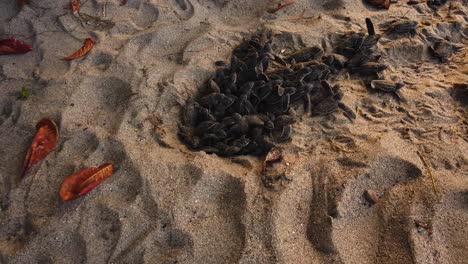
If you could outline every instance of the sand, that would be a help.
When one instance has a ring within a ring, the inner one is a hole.
[[[19,9],[13,1],[0,1],[0,38],[16,37],[32,44],[34,50],[24,55],[0,56],[0,263],[435,263],[465,263],[468,250],[468,162],[466,87],[468,80],[468,10],[462,1],[451,1],[436,12],[423,3],[411,6],[404,1],[393,4],[389,10],[376,10],[357,0],[341,1],[297,0],[295,4],[273,14],[266,12],[276,1],[223,0],[130,0],[123,6],[116,0],[82,0],[81,13],[107,20],[80,19],[71,13],[69,1],[30,0],[30,5]],[[339,79],[345,94],[343,101],[358,112],[358,118],[352,123],[339,111],[328,117],[302,117],[294,126],[292,141],[283,145],[287,177],[268,189],[262,182],[262,157],[225,158],[189,150],[177,137],[180,108],[214,72],[216,60],[228,60],[232,51],[243,39],[262,27],[273,29],[279,44],[288,50],[316,44],[329,47],[327,38],[333,33],[365,30],[364,17],[371,17],[376,25],[403,16],[419,21],[418,35],[398,38],[384,37],[380,44],[387,54],[383,59],[390,66],[386,73],[388,77],[407,84],[401,91],[406,102],[401,102],[391,94],[371,93],[359,78]],[[86,166],[96,166],[111,161],[116,167],[116,173],[84,197],[63,203],[58,196],[60,184],[66,176]],[[22,162],[35,131],[35,124],[43,117],[53,118],[60,127],[60,140],[55,150],[21,179],[19,175]],[[465,47],[443,64],[428,53],[433,38],[444,38]],[[80,47],[86,37],[93,37],[98,43],[86,57],[69,62],[61,59]],[[416,151],[423,155],[433,171],[438,194],[434,190],[429,173]],[[379,198],[373,206],[363,195],[365,191],[374,192]],[[32,94],[27,100],[18,100],[22,85]]]

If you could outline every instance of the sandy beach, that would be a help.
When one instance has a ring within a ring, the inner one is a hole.
[[[31,45],[34,49],[26,54],[0,55],[0,232],[0,263],[184,263],[189,264],[252,263],[378,263],[467,264],[468,234],[468,11],[467,1],[451,1],[433,9],[424,1],[395,0],[388,10],[375,8],[358,0],[300,0],[275,12],[268,12],[281,1],[263,0],[129,0],[81,0],[79,12],[72,13],[69,0],[33,0],[21,7],[14,1],[1,0],[0,5],[0,39],[16,37]],[[381,38],[378,46],[385,53],[380,60],[389,67],[384,71],[387,79],[404,83],[400,99],[393,94],[371,91],[357,76],[341,75],[335,78],[344,93],[343,102],[356,112],[357,119],[351,121],[340,110],[325,116],[300,115],[293,125],[291,140],[277,145],[283,150],[285,177],[266,184],[262,173],[265,156],[245,155],[226,157],[190,149],[178,136],[182,108],[216,72],[215,61],[229,61],[235,48],[259,29],[269,29],[273,34],[273,49],[286,53],[317,45],[330,52],[336,33],[366,32],[365,18],[371,18]],[[64,203],[59,196],[60,183],[69,175],[85,167],[104,164],[114,163],[115,173],[85,196]],[[20,178],[20,172],[26,153],[36,130],[36,123],[43,118],[51,118],[59,126],[60,138],[54,150]],[[381,31],[385,22],[404,18],[418,21],[416,33],[396,37]],[[431,51],[441,39],[458,48],[447,60],[438,59]],[[87,37],[97,42],[87,55],[75,60],[62,60],[81,47]],[[30,92],[27,99],[20,99],[23,86]]]

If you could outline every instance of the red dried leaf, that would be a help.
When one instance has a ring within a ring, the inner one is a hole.
[[[73,13],[77,13],[80,6],[80,0],[69,0],[71,1],[71,5],[72,11]]]
[[[270,13],[274,13],[286,7],[295,3],[295,1],[291,0],[283,2],[282,2],[277,5],[277,7],[273,8],[268,11]]]
[[[366,0],[368,4],[369,4],[373,6],[378,8],[382,8],[389,9],[391,3],[390,0]]]
[[[57,125],[51,120],[46,118],[39,121],[36,126],[37,131],[33,140],[29,148],[22,167],[21,172],[21,177],[23,177],[28,170],[36,163],[44,158],[53,150],[56,145],[58,141],[59,133]]]
[[[126,5],[128,1],[129,0],[122,0],[120,4],[120,6]]]
[[[32,47],[22,41],[15,38],[10,38],[12,39],[8,39],[0,40],[0,55],[9,54],[23,54],[28,52],[32,50]]]
[[[71,200],[77,198],[86,194],[98,185],[107,178],[113,174],[113,166],[110,162],[97,167],[91,167],[85,168],[65,178],[61,185],[60,193],[59,193],[62,200],[65,201]]]
[[[29,4],[29,0],[17,0],[17,3],[19,7],[21,7],[25,5],[28,5]]]
[[[95,43],[91,38],[87,38],[85,41],[83,46],[78,50],[72,54],[64,58],[66,60],[73,60],[81,57],[85,55],[93,48]]]

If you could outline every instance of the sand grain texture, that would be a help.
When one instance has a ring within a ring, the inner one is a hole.
[[[464,1],[450,1],[436,11],[423,3],[408,6],[405,0],[393,4],[388,11],[374,9],[357,0],[341,1],[300,0],[274,14],[266,12],[278,1],[222,0],[129,0],[123,7],[120,0],[82,0],[81,19],[71,14],[69,1],[32,0],[21,9],[12,1],[0,1],[0,38],[16,37],[33,45],[33,51],[23,55],[0,56],[0,235],[0,263],[353,263],[465,263],[468,250],[468,154],[466,98],[468,79],[468,9]],[[352,124],[340,111],[326,117],[303,116],[294,126],[292,141],[281,146],[292,161],[287,173],[288,180],[274,190],[264,187],[261,178],[262,159],[253,157],[223,158],[189,150],[177,137],[180,108],[215,71],[214,61],[229,60],[232,51],[243,39],[263,26],[275,32],[275,47],[292,50],[315,44],[330,50],[333,33],[365,30],[364,17],[371,17],[376,25],[404,16],[419,21],[418,35],[395,37],[384,35],[379,45],[385,51],[386,77],[407,84],[401,91],[406,102],[399,102],[395,96],[369,91],[359,78],[337,78],[345,93],[344,102],[357,112],[358,118]],[[116,167],[114,175],[84,197],[68,202],[60,201],[58,191],[63,178],[84,167],[99,165],[111,161]],[[21,179],[19,174],[24,156],[34,134],[36,121],[48,116],[59,124],[61,136],[57,148]],[[431,55],[429,47],[442,38],[463,48],[443,62]],[[80,47],[87,36],[97,40],[93,50],[83,58],[72,61],[60,60]],[[423,153],[434,171],[440,195],[435,195],[429,175],[416,151]],[[363,195],[367,189],[378,195],[376,204],[371,205]],[[28,100],[18,100],[22,86],[27,86],[31,94]]]

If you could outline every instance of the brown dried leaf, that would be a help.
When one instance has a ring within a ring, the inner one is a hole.
[[[80,5],[80,0],[71,0],[71,5],[72,11],[74,14],[78,12]]]
[[[71,200],[77,198],[86,194],[93,189],[103,181],[109,177],[113,174],[113,164],[107,163],[97,167],[88,167],[81,170],[65,178],[61,185],[60,191],[59,193],[62,200],[65,201]]]
[[[6,39],[0,40],[0,55],[11,54],[23,54],[28,52],[32,50],[32,47],[28,44],[27,44],[22,41],[15,38],[9,38],[11,39]]]
[[[66,60],[73,60],[84,56],[94,47],[95,43],[91,38],[87,38],[85,41],[83,46],[78,50],[72,54],[64,58]]]
[[[23,177],[28,170],[35,164],[47,156],[53,149],[56,145],[58,141],[59,133],[57,125],[53,121],[49,119],[42,119],[37,123],[36,127],[37,131],[25,158],[21,172],[21,177]]]
[[[17,0],[17,3],[19,7],[21,7],[25,5],[28,5],[29,4],[29,0]]]
[[[378,8],[382,8],[389,9],[391,3],[390,0],[366,0],[367,3],[373,6]]]

